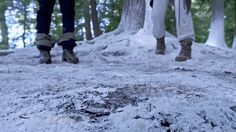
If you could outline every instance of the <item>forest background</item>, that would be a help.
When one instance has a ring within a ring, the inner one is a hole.
[[[11,49],[27,47],[34,45],[34,40],[36,33],[35,26],[36,28],[36,14],[38,9],[38,5],[37,1],[33,0],[0,0],[0,49]],[[118,27],[122,14],[123,0],[76,0],[76,19],[75,24],[76,30],[75,34],[78,41],[91,40],[99,36],[104,33],[110,32]],[[192,8],[192,12],[194,24],[196,35],[196,42],[205,43],[208,37],[209,33],[212,12],[211,11],[212,0],[197,0],[193,2]],[[224,0],[225,24],[225,40],[228,46],[228,47],[232,47],[233,39],[235,30],[236,16],[236,0]],[[51,30],[51,34],[54,39],[58,39],[61,34],[62,30],[61,16],[60,9],[58,2],[57,1],[52,19]],[[167,12],[166,23],[166,27],[167,31],[174,35],[176,34],[174,10],[173,6],[170,5]]]

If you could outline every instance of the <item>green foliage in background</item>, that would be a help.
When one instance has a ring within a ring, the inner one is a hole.
[[[36,19],[36,14],[38,7],[37,1],[33,0],[1,0],[0,3],[0,32],[0,46],[7,48],[9,47],[7,42],[11,42],[9,46],[14,48],[15,41],[22,41],[25,45],[25,46],[33,44],[32,34],[35,34]],[[123,4],[123,0],[97,0],[97,12],[101,30],[103,33],[111,31],[115,29],[119,24],[121,16]],[[206,42],[209,32],[210,21],[211,11],[211,7],[210,7],[212,0],[195,0],[192,6],[192,13],[194,22],[194,26],[196,34],[196,41],[202,43]],[[231,47],[233,39],[233,35],[235,31],[236,23],[236,0],[225,0],[225,35],[226,41],[229,47]],[[85,26],[83,7],[84,0],[76,0],[76,19],[75,21],[76,39],[80,41],[85,40]],[[62,26],[60,10],[58,2],[54,9],[54,13],[52,17],[51,34],[54,38],[58,39],[62,32]],[[167,10],[166,23],[166,30],[175,35],[176,34],[175,21],[175,15],[173,10],[173,6],[170,5]],[[7,38],[7,35],[2,35],[1,33],[11,33],[12,27],[20,27],[23,29],[22,34],[14,36],[13,38]],[[12,14],[9,17],[9,12]],[[14,23],[13,20],[8,20],[14,18]]]

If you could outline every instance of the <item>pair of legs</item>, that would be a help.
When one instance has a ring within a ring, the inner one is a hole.
[[[39,9],[37,13],[37,27],[36,45],[40,52],[40,63],[51,63],[51,60],[50,51],[54,44],[49,34],[50,30],[51,20],[51,18],[56,0],[38,0],[39,5]],[[68,62],[71,63],[78,63],[79,61],[77,57],[75,55],[73,51],[74,47],[76,46],[74,32],[75,6],[75,0],[59,0],[61,13],[62,13],[63,33],[59,40],[58,41],[58,45],[63,47],[63,52],[63,57],[62,55],[63,60]]]
[[[176,23],[177,32],[178,40],[180,41],[182,48],[180,52],[179,56],[176,57],[176,61],[186,61],[187,59],[191,59],[191,49],[192,41],[194,40],[195,36],[192,19],[191,14],[188,10],[187,3],[186,5],[186,0],[174,0],[175,9]],[[169,0],[154,0],[153,3],[153,34],[154,36],[157,40],[156,54],[164,54],[165,48],[165,39],[164,41],[165,35],[165,21],[166,11],[168,6]]]

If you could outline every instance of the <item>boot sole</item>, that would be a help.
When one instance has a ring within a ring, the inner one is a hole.
[[[51,64],[53,62],[50,60],[46,61],[39,61],[40,64]]]
[[[78,64],[79,62],[79,60],[74,61],[68,60],[67,59],[63,57],[62,60],[63,62],[67,62],[73,64]]]
[[[179,57],[175,58],[175,61],[178,62],[184,62],[190,59],[192,59],[187,57],[183,58],[177,58]]]

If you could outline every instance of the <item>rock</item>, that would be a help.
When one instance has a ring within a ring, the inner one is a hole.
[[[87,108],[85,110],[86,113],[90,114],[95,117],[107,116],[110,115],[110,112],[108,111],[109,110],[104,107],[99,106],[101,105],[91,105],[87,106]]]
[[[229,108],[233,111],[236,112],[236,106],[233,106]]]
[[[0,56],[7,56],[8,54],[15,53],[13,51],[9,50],[0,50]]]

